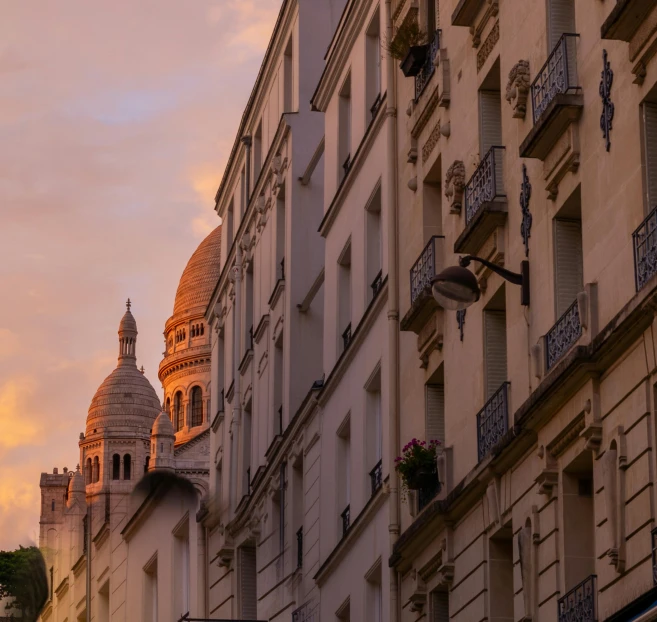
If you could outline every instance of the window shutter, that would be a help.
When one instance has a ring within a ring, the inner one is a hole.
[[[645,184],[647,199],[647,207],[648,213],[657,206],[657,104],[643,103],[644,138],[645,160],[646,179]]]
[[[431,594],[431,622],[449,622],[449,594],[445,591],[433,591]]]
[[[555,219],[554,224],[555,274],[555,296],[556,318],[560,317],[576,299],[578,293],[583,290],[582,242],[581,221]]]
[[[479,94],[480,134],[480,159],[483,159],[484,156],[492,146],[498,146],[502,145],[501,127],[501,95],[500,91],[485,91],[481,90]]]
[[[565,33],[576,33],[575,18],[575,10],[573,0],[548,0],[549,12],[549,41],[550,51],[553,50],[560,38]]]
[[[444,446],[445,440],[444,392],[444,385],[426,385],[426,441],[437,440]]]
[[[242,619],[253,620],[257,620],[257,587],[256,583],[257,579],[256,566],[256,552],[254,548],[247,548],[243,547],[239,549],[240,555],[240,583],[241,615]]]
[[[493,310],[484,310],[485,353],[485,375],[486,399],[490,398],[501,386],[507,379],[507,357],[506,334],[506,316],[505,311]]]

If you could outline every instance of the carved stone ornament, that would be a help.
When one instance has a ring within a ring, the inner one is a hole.
[[[514,65],[509,73],[505,97],[514,110],[513,118],[525,119],[527,99],[530,87],[530,78],[529,61],[525,60],[521,60]]]
[[[463,199],[463,193],[465,186],[465,167],[463,161],[457,159],[447,170],[445,178],[445,195],[449,201],[450,207],[450,213],[460,213]]]

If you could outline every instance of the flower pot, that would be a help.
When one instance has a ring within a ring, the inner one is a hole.
[[[437,485],[437,473],[436,468],[432,469],[425,467],[420,467],[414,474],[413,476],[408,478],[407,484],[408,488],[414,490],[428,489]]]
[[[400,64],[400,68],[405,77],[411,77],[415,76],[419,73],[425,62],[428,54],[429,46],[427,44],[419,46],[411,46],[406,56]]]

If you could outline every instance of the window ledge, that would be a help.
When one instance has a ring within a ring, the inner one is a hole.
[[[430,285],[428,285],[416,299],[402,319],[400,323],[400,331],[410,331],[419,334],[424,326],[436,310],[440,308],[432,293]]]
[[[507,201],[505,200],[491,201],[483,204],[471,221],[455,241],[454,248],[454,253],[462,253],[477,254],[485,242],[492,234],[498,226],[503,226],[507,219]]]
[[[272,293],[268,302],[268,306],[272,309],[275,307],[278,300],[283,292],[285,288],[285,279],[278,279],[275,285]]]
[[[241,375],[244,376],[248,370],[250,364],[253,358],[254,353],[253,349],[249,348],[245,353],[239,365],[238,370]]]
[[[474,26],[476,18],[480,10],[484,3],[484,0],[460,0],[452,14],[451,19],[451,24],[454,26],[459,26],[470,27]]]
[[[612,39],[630,42],[652,10],[657,6],[657,0],[617,0],[616,4],[601,27],[601,39]]]

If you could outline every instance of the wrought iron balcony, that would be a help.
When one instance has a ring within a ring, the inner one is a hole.
[[[277,434],[282,435],[284,430],[283,427],[283,405],[281,404],[277,412],[277,421],[278,427]]]
[[[380,488],[381,488],[382,484],[382,460],[379,460],[373,469],[369,472],[371,484],[371,494],[373,497]]]
[[[341,514],[342,526],[342,538],[346,535],[350,525],[350,505],[347,505]]]
[[[292,612],[292,622],[319,622],[319,604],[315,602],[310,601],[303,604]]]
[[[488,456],[494,446],[501,440],[508,430],[508,394],[509,382],[504,382],[501,386],[486,403],[477,416],[477,437],[478,459],[479,462]]]
[[[484,156],[479,165],[465,187],[465,217],[466,225],[470,224],[475,217],[486,204],[502,199],[506,199],[503,182],[503,153],[505,149],[503,146],[492,146]]]
[[[578,303],[576,299],[562,316],[558,320],[546,335],[545,339],[546,357],[546,370],[550,370],[566,353],[577,341],[582,333],[582,328],[580,319]]]
[[[371,116],[371,120],[374,120],[381,106],[381,104],[383,100],[381,94],[382,93],[378,93],[371,107],[370,108]]]
[[[381,269],[376,276],[371,284],[373,294],[373,298],[375,298],[380,290],[383,282],[382,273]]]
[[[422,511],[437,495],[440,492],[441,486],[436,473],[435,484],[428,486],[424,486],[418,489],[417,493],[418,503],[418,512]]]
[[[418,74],[415,77],[415,100],[417,101],[429,82],[435,70],[435,60],[440,48],[441,29],[437,29],[434,33],[432,38],[428,45],[427,55],[424,63]]]
[[[280,262],[280,280],[285,280],[285,258],[283,257]]]
[[[343,346],[343,350],[346,350],[350,344],[352,337],[351,327],[351,323],[349,323],[345,330],[344,330],[342,334]]]
[[[410,270],[410,283],[411,305],[413,305],[418,298],[430,285],[431,281],[436,274],[439,266],[436,261],[437,247],[436,240],[443,240],[444,236],[433,236],[431,238]]]
[[[653,276],[657,273],[657,208],[655,208],[640,225],[633,234],[633,240],[635,271],[635,280],[637,292],[642,289],[647,282]]]
[[[571,590],[558,600],[558,622],[597,622],[596,591],[596,575],[591,575]]]
[[[351,160],[351,156],[349,153],[342,165],[343,171],[343,177],[346,177],[351,167],[352,162]]]
[[[536,76],[530,87],[534,126],[520,146],[520,157],[533,157],[544,160],[554,145],[569,125],[581,115],[583,100],[577,74],[577,65],[576,48],[579,35],[567,33],[562,35]]]
[[[303,526],[296,532],[297,548],[297,569],[302,568],[303,564]]]

